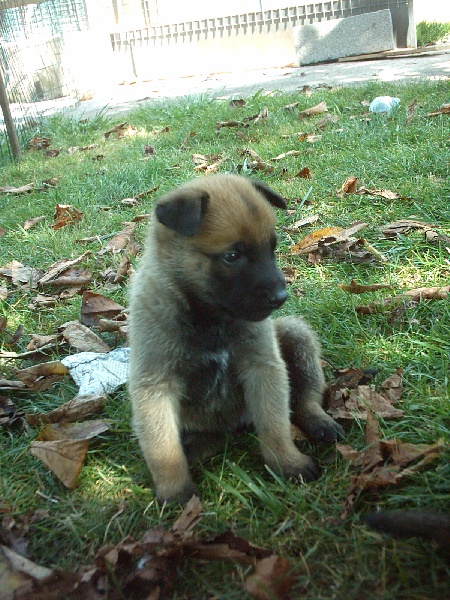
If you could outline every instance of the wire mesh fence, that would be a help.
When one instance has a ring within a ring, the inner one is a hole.
[[[87,15],[84,0],[0,0],[0,73],[2,77],[6,96],[10,104],[10,110],[20,141],[24,143],[31,129],[39,118],[51,112],[56,112],[73,103],[76,93],[75,84],[63,62],[64,37],[68,32],[85,30],[88,26]],[[9,156],[10,152],[3,119],[0,114],[0,159]]]

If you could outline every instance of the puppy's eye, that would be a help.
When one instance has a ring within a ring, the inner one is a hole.
[[[239,261],[241,257],[241,253],[234,251],[235,252],[230,252],[225,254],[221,257],[222,261],[226,263],[227,264],[234,264]]]

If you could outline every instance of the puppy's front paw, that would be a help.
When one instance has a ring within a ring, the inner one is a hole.
[[[280,472],[287,478],[293,478],[300,481],[312,481],[318,478],[321,473],[320,469],[316,462],[310,457],[297,451],[294,455],[285,460],[280,460],[275,464],[271,464],[266,459],[266,464],[276,472]]]
[[[165,503],[177,503],[181,505],[185,505],[190,500],[193,495],[201,497],[197,488],[191,481],[183,486],[178,488],[162,486],[157,486],[156,498],[159,505],[163,505]]]
[[[324,413],[319,416],[314,415],[295,422],[293,419],[293,421],[312,442],[324,444],[332,444],[344,436],[345,433],[343,428],[331,417],[324,412]]]

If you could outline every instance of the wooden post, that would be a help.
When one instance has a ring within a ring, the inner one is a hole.
[[[11,113],[2,73],[0,69],[0,104],[7,132],[13,160],[18,161],[22,155],[18,138],[17,133]]]

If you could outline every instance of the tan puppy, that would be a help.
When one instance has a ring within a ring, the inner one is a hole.
[[[261,182],[233,175],[215,175],[198,179],[159,198],[152,216],[144,254],[132,284],[130,315],[130,390],[135,430],[156,487],[158,501],[187,501],[196,490],[189,471],[187,455],[237,429],[252,424],[258,435],[264,460],[271,469],[288,477],[310,480],[320,475],[313,459],[299,452],[290,435],[290,417],[312,440],[333,442],[342,430],[321,408],[324,383],[316,337],[303,320],[293,317],[271,320],[270,313],[282,305],[287,297],[284,278],[275,261],[275,217],[271,205],[286,209],[285,200]]]

